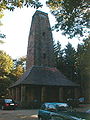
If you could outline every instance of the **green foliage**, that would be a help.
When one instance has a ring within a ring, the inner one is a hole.
[[[1,51],[0,52],[0,78],[3,78],[3,76],[7,76],[11,71],[13,66],[13,61],[10,56],[5,53],[7,52]]]
[[[88,39],[84,39],[82,44],[78,44],[77,50],[75,52],[75,50],[69,42],[66,46],[66,48],[62,49],[61,50],[61,45],[58,41],[57,44],[54,44],[54,52],[56,64],[56,67],[68,78],[74,82],[78,83],[79,85],[80,83],[81,89],[81,95],[85,97],[87,101],[90,101],[90,93],[89,95],[90,89],[90,37],[86,38]]]
[[[15,68],[20,65],[23,67],[24,71],[26,70],[26,56],[22,56],[24,57],[20,57],[19,59],[15,59],[13,60],[14,64],[14,68]]]
[[[18,7],[21,8],[25,6],[27,7],[31,6],[29,7],[33,7],[37,9],[43,5],[38,1],[40,0],[1,0],[0,3],[0,19],[3,17],[3,10],[7,9],[11,11],[12,11],[16,8],[14,7]],[[0,38],[5,38],[6,36],[4,34],[0,33]],[[0,43],[4,43],[1,39],[0,42]],[[2,25],[1,21],[0,21],[0,25]]]
[[[26,56],[22,56],[24,57],[20,57],[19,59],[15,59],[14,62],[15,67],[16,66],[21,65],[24,67],[26,60]]]
[[[0,33],[0,38],[5,38],[5,35]]]
[[[85,73],[86,75],[88,71],[89,73],[90,67],[90,38],[86,38],[88,39],[83,40],[83,43],[78,45],[77,52],[77,65],[79,65],[79,67],[78,67],[81,74],[83,73],[84,74]],[[87,77],[90,77],[90,76],[87,75]]]
[[[66,71],[66,75],[68,76],[68,78],[75,82],[77,82],[76,79],[77,76],[75,75],[77,75],[76,70],[76,65],[75,67],[76,59],[76,52],[74,48],[73,46],[72,48],[72,44],[68,43],[66,46],[65,50],[64,48],[65,54],[64,52],[65,56],[64,54],[65,66],[67,73]]]
[[[11,82],[9,77],[8,77],[12,69],[13,65],[13,61],[10,56],[5,53],[7,52],[1,51],[0,52],[0,98],[2,96],[6,96],[4,95],[8,94],[8,90],[7,89],[9,86]]]
[[[76,64],[77,64],[78,78],[80,81],[81,86],[82,90],[82,93],[85,97],[85,94],[88,100],[88,95],[90,97],[88,92],[90,91],[90,37],[88,37],[88,38],[83,40],[83,43],[78,45],[77,54],[77,60]]]
[[[0,97],[8,95],[8,86],[9,88],[11,84],[20,78],[23,73],[24,73],[25,69],[24,70],[25,65],[26,57],[21,57],[20,59],[16,60],[13,61],[10,56],[5,53],[7,52],[1,51],[0,52]]]
[[[15,8],[16,7],[22,8],[24,6],[29,7],[29,6],[33,7],[37,9],[42,6],[40,2],[38,1],[40,0],[2,0],[0,3],[0,11],[3,11],[5,9],[10,9],[8,10],[13,11]]]
[[[56,66],[60,71],[64,73],[64,75],[65,75],[71,80],[77,82],[76,79],[76,69],[75,65],[76,59],[76,51],[75,50],[70,43],[67,44],[65,49],[61,49],[61,45],[58,41],[54,48],[54,52],[56,64]]]
[[[11,81],[8,77],[4,77],[6,78],[0,79],[0,98],[3,97],[8,96],[8,87],[10,86],[11,82]]]
[[[2,25],[1,20],[1,19],[4,15],[2,11],[0,11],[0,27]],[[4,34],[0,33],[0,37],[1,39],[6,37]],[[4,43],[3,40],[0,40],[0,44],[3,44]]]
[[[73,38],[75,36],[83,36],[85,32],[86,33],[90,32],[89,29],[85,30],[87,29],[85,28],[90,28],[90,2],[89,0],[48,0],[47,3],[48,7],[51,9],[51,13],[55,16],[57,23],[56,23],[54,27],[53,25],[53,29],[56,29],[57,31],[62,30],[62,34],[64,35],[68,35],[70,37],[68,38]]]
[[[61,48],[61,45],[59,41],[58,40],[57,44],[54,44],[54,54],[56,65],[56,66],[60,71],[64,72],[64,60],[63,56],[64,52]]]
[[[9,76],[12,81],[13,82],[14,82],[20,78],[25,71],[26,69],[26,57],[24,56],[25,57],[21,57],[18,59],[13,60],[14,66]]]
[[[20,78],[24,72],[24,70],[22,66],[20,65],[17,66],[17,67],[13,69],[10,76],[11,76],[11,78],[13,81],[14,82]]]

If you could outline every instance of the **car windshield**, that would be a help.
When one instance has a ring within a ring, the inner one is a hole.
[[[59,107],[58,105],[57,110],[58,111],[67,111],[67,108],[63,106]]]
[[[67,106],[69,105],[62,103],[64,104],[56,104],[56,107],[57,111],[67,111],[69,107]]]
[[[14,101],[11,99],[5,99],[5,103],[12,103]]]
[[[46,106],[46,108],[45,106],[46,110],[56,112],[54,111],[59,111],[57,112],[62,111],[69,111],[69,106],[65,103],[48,103],[44,105]],[[43,108],[43,107],[42,106],[42,108]]]
[[[56,111],[56,108],[54,104],[50,104],[47,106],[47,110],[52,111],[52,112]]]

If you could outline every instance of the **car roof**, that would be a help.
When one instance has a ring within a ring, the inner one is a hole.
[[[5,98],[1,99],[0,100],[1,101],[8,101],[6,100],[11,101],[13,101],[13,99],[9,98],[11,99],[7,98],[3,99]]]

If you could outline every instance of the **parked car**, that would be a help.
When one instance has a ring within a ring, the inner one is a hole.
[[[0,99],[0,107],[2,110],[7,109],[14,109],[19,105],[12,99]]]
[[[90,120],[90,114],[82,112],[79,112],[75,111],[69,107],[67,103],[46,103],[42,104],[42,105],[39,111],[38,112],[38,119],[41,120]]]

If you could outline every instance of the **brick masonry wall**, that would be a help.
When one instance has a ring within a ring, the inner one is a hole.
[[[34,15],[33,15],[31,27],[28,41],[27,57],[27,69],[31,67],[32,65],[43,66],[49,66],[53,67],[54,65],[54,58],[53,41],[52,34],[49,21],[48,14],[45,13],[40,11],[36,11]]]

